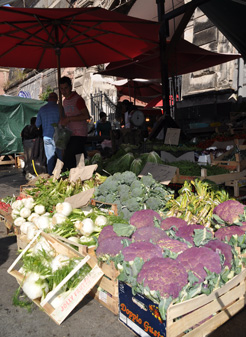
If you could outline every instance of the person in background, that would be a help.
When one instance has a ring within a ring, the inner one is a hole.
[[[130,120],[132,108],[133,106],[132,102],[131,102],[127,100],[123,100],[122,103],[122,108],[123,120],[123,124],[125,129],[129,129],[131,128],[131,124]]]
[[[36,139],[40,136],[40,132],[36,126],[35,124],[36,120],[36,117],[32,117],[30,120],[30,125],[26,125],[23,129],[21,133],[23,147],[24,153],[24,158],[25,166],[23,170],[23,173],[27,176],[31,174],[32,175],[33,174],[32,161],[32,153],[33,147],[35,140]]]
[[[108,139],[112,138],[111,137],[111,124],[108,120],[107,122],[107,116],[105,112],[101,111],[99,116],[100,118],[96,124],[96,134],[99,136],[104,137]]]
[[[54,128],[52,124],[58,124],[60,119],[59,107],[57,103],[58,97],[55,92],[51,92],[48,97],[48,103],[41,107],[38,113],[36,123],[37,128],[42,127],[42,134],[44,143],[44,147],[47,163],[47,170],[49,175],[52,175],[56,162],[57,157],[62,161],[62,155],[61,150],[56,148],[55,143],[53,139],[54,132]]]
[[[72,91],[72,83],[70,78],[64,75],[59,81],[60,88],[61,92],[64,97],[63,104],[65,116],[60,120],[60,124],[65,126],[69,128],[72,132],[72,134],[66,149],[63,157],[64,165],[63,170],[69,170],[72,168],[76,167],[76,155],[79,154],[84,153],[85,158],[87,157],[86,148],[86,143],[88,131],[87,126],[87,121],[90,117],[89,113],[84,100],[76,91]]]

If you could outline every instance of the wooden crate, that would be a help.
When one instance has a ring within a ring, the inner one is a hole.
[[[158,305],[147,299],[143,296],[133,295],[129,296],[126,285],[119,284],[120,288],[119,294],[120,304],[120,319],[124,324],[132,329],[138,336],[154,336],[179,337],[183,336],[188,337],[203,337],[207,336],[223,324],[238,312],[243,309],[246,303],[246,268],[241,273],[228,282],[220,288],[215,290],[209,295],[201,295],[189,300],[176,304],[171,304],[168,308],[165,321],[162,321],[158,312]],[[150,307],[155,307],[155,314],[154,314]]]
[[[99,200],[91,199],[91,205],[96,207],[100,208],[100,210],[107,212],[110,214],[118,215],[117,206],[116,204],[109,203],[103,202],[97,201]]]
[[[211,161],[211,165],[215,165],[226,168],[227,169],[230,171],[235,171],[239,172],[245,169],[246,167],[246,159],[241,159],[240,156],[240,152],[235,154],[235,159],[234,161],[230,161],[225,159],[228,155],[229,156],[234,153],[234,148],[230,149],[232,150],[227,151],[218,157],[216,159],[211,153],[210,155]],[[236,144],[240,151],[241,150],[246,150],[246,145],[238,145]]]
[[[230,281],[222,287],[213,291],[209,296],[202,295],[188,301],[170,306],[167,313],[167,325],[166,329],[167,333],[167,337],[174,337],[178,336],[185,331],[193,327],[196,327],[185,335],[187,337],[206,336],[227,321],[245,306],[246,302],[246,268],[240,274],[236,276]],[[199,325],[200,322],[204,322],[203,323]]]
[[[95,256],[95,250],[96,246],[88,246],[76,243],[77,242],[72,242],[72,241],[60,236],[51,233],[50,235],[67,244],[70,246],[74,246],[77,247],[79,253],[84,256],[88,255]]]
[[[17,246],[18,250],[22,250],[26,248],[26,247],[29,243],[30,241],[28,240],[26,235],[22,234],[16,234],[17,242]]]
[[[10,207],[7,212],[2,209],[0,209],[0,215],[4,222],[6,228],[7,234],[15,234],[15,230],[13,224],[13,219],[11,215],[12,211],[12,208]]]
[[[118,281],[117,276],[118,278],[119,273],[114,266],[114,265],[111,261],[111,264],[103,263],[99,263],[99,267],[100,267],[104,274],[104,275],[90,293],[90,295],[114,314],[118,316],[119,309],[118,286]]]
[[[91,256],[87,255],[63,280],[55,289],[48,293],[43,300],[39,299],[32,301],[43,310],[46,314],[58,324],[61,324],[64,320],[79,303],[91,290],[95,284],[103,277],[103,271],[99,267],[95,258]],[[59,254],[63,254],[71,258],[76,257],[84,257],[79,253],[70,247],[57,239],[43,232],[39,231],[32,241],[31,241],[8,269],[8,273],[15,277],[20,286],[26,277],[16,269],[14,269],[21,260],[22,257],[31,246],[32,248],[39,236],[43,236],[47,241],[55,250]],[[90,272],[77,286],[63,301],[56,309],[51,304],[52,300],[59,294],[59,291],[66,283],[85,263],[88,263],[92,269]]]

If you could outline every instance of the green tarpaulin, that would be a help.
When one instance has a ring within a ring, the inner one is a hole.
[[[21,136],[21,132],[26,125],[30,124],[30,118],[36,116],[41,106],[47,103],[41,100],[29,99],[20,97],[0,95],[0,155],[6,155],[18,153],[23,151],[22,141]]]

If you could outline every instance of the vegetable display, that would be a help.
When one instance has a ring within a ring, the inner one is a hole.
[[[175,198],[174,196],[167,202],[166,207],[170,210],[166,213],[168,217],[175,216],[184,220],[190,224],[198,223],[205,226],[210,226],[214,208],[221,203],[230,199],[229,195],[226,191],[218,189],[217,186],[211,185],[206,181],[202,181],[198,179],[193,180],[195,181],[185,181],[183,186],[178,192],[179,196]],[[196,190],[193,192],[193,188]]]
[[[101,202],[113,203],[117,205],[118,215],[128,220],[130,219],[134,212],[144,209],[155,210],[164,209],[168,200],[172,197],[173,193],[170,189],[159,183],[150,175],[140,177],[139,179],[133,172],[126,171],[122,173],[116,173],[112,176],[108,177],[104,183],[95,188],[95,192],[94,195],[95,199]]]

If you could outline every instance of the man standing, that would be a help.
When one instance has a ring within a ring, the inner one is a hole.
[[[71,78],[64,76],[59,80],[60,88],[61,92],[64,97],[63,104],[64,109],[65,117],[61,119],[60,124],[65,126],[72,131],[72,134],[66,149],[63,157],[64,165],[63,169],[66,170],[76,167],[76,155],[83,153],[86,158],[86,150],[87,128],[87,121],[90,117],[89,113],[84,100],[76,91],[72,91],[72,87]]]
[[[57,103],[58,97],[56,93],[52,91],[49,95],[47,104],[41,107],[38,113],[36,123],[36,125],[39,129],[42,125],[42,130],[44,145],[45,154],[47,159],[47,170],[49,175],[52,175],[56,162],[56,155],[61,161],[61,150],[55,147],[55,143],[53,139],[54,132],[54,128],[52,124],[58,124],[60,119],[59,107]]]

